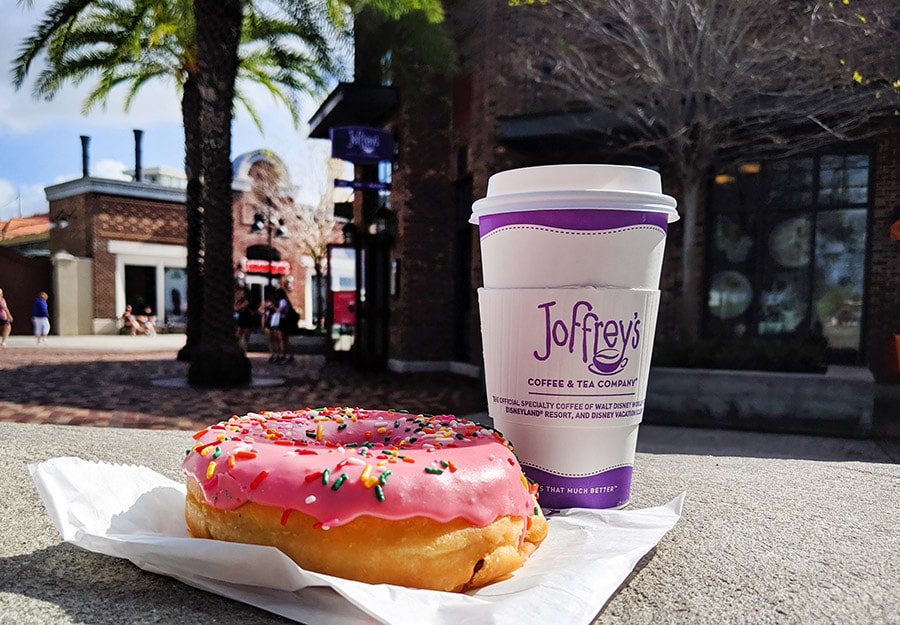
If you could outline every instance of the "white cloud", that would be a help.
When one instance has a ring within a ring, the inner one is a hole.
[[[81,106],[88,89],[65,86],[52,101],[33,100],[28,92],[17,91],[0,80],[0,130],[14,134],[23,134],[52,125],[82,125],[87,118],[95,125],[103,127],[130,127],[139,119],[141,124],[152,125],[159,123],[181,123],[181,117],[175,89],[161,82],[146,85],[128,113],[123,110],[124,93],[113,93],[106,108],[95,107],[88,116],[81,115]]]
[[[20,209],[22,216],[44,213],[48,212],[48,206],[43,185],[23,185],[17,186],[8,180],[0,179],[0,220],[7,220],[13,217],[20,216]]]
[[[0,220],[5,220],[17,214],[18,206],[18,194],[16,188],[10,181],[6,180],[0,179]]]
[[[78,86],[66,84],[52,101],[32,98],[33,79],[41,72],[43,64],[39,59],[31,67],[25,82],[19,90],[15,89],[8,78],[12,62],[18,54],[19,44],[30,34],[47,9],[48,3],[37,1],[31,9],[18,7],[14,10],[4,7],[3,18],[0,22],[0,67],[3,77],[0,81],[0,131],[16,134],[24,134],[51,124],[83,124],[86,117],[81,114],[82,104],[97,79],[88,79],[85,84]],[[180,122],[181,118],[179,101],[172,82],[156,81],[146,85],[128,113],[122,109],[127,88],[118,88],[113,91],[106,108],[94,107],[89,116],[93,123],[103,126],[130,126],[136,118],[146,124]]]
[[[124,171],[130,167],[119,161],[108,159],[101,159],[92,167],[91,176],[95,177],[128,181],[133,180],[131,176],[125,174]]]

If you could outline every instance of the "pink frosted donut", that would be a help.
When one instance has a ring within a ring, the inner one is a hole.
[[[198,432],[182,465],[188,481],[186,520],[193,536],[276,546],[306,569],[373,583],[388,583],[444,590],[464,590],[504,578],[520,567],[547,534],[547,523],[535,501],[537,487],[526,480],[508,442],[497,432],[450,415],[434,416],[391,411],[338,408],[252,414],[233,418]]]

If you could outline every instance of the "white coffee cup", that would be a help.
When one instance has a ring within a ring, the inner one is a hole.
[[[485,288],[520,288],[570,286],[617,286],[629,288],[658,288],[668,223],[678,219],[675,199],[661,193],[661,178],[657,172],[639,167],[606,165],[560,165],[515,169],[496,174],[490,178],[486,197],[474,202],[471,222],[479,226]]]
[[[648,169],[607,165],[559,165],[512,170],[494,175],[489,181],[487,197],[474,203],[472,221],[479,225],[485,285],[479,293],[489,414],[513,445],[527,475],[540,485],[540,503],[549,508],[583,507],[618,508],[628,503],[638,424],[642,418],[659,298],[659,284],[667,225],[678,218],[673,198],[662,195],[660,175]]]

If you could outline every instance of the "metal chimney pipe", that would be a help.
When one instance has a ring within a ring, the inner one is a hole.
[[[82,135],[80,137],[82,149],[82,173],[83,177],[89,177],[89,151],[90,137]]]
[[[143,131],[138,129],[133,130],[135,141],[135,170],[134,179],[137,183],[142,181],[142,139]]]

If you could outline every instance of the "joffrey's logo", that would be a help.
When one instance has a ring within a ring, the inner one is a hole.
[[[357,148],[366,154],[374,154],[381,144],[381,138],[378,134],[372,133],[368,133],[361,129],[355,129],[348,132],[348,143],[347,147],[350,149]]]
[[[641,320],[637,311],[628,319],[602,319],[589,301],[579,300],[572,305],[571,310],[558,309],[556,300],[537,305],[538,310],[542,310],[544,318],[543,348],[533,351],[534,359],[545,362],[559,347],[571,354],[577,354],[590,372],[602,376],[614,375],[622,371],[628,363],[626,350],[639,348],[641,334]]]

